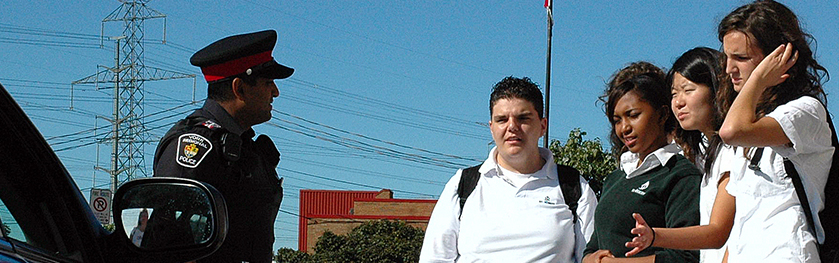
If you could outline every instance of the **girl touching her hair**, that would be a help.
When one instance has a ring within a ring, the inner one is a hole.
[[[737,94],[734,100],[723,99],[719,101],[726,116],[719,133],[725,143],[737,146],[737,154],[751,160],[737,167],[732,167],[731,178],[726,190],[735,197],[737,210],[728,247],[730,262],[782,261],[787,262],[820,262],[816,244],[824,241],[824,230],[817,214],[823,207],[824,189],[834,150],[831,144],[831,131],[827,122],[826,99],[821,80],[828,73],[815,59],[808,44],[813,37],[803,32],[794,13],[785,6],[774,1],[757,1],[735,9],[719,23],[718,34],[726,57],[725,68],[728,77],[719,94]],[[812,212],[815,226],[810,226],[796,191],[784,165],[785,159],[791,161],[800,177]]]

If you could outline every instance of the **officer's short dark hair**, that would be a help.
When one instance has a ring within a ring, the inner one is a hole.
[[[543,98],[542,93],[538,86],[527,77],[519,78],[509,76],[494,85],[490,98],[490,114],[492,114],[492,110],[497,101],[501,99],[508,99],[519,98],[531,102],[538,114],[539,119],[543,119]]]
[[[219,102],[223,102],[233,100],[235,97],[232,90],[232,83],[234,78],[229,78],[227,79],[211,83],[208,84],[207,98]],[[259,76],[249,76],[244,74],[235,78],[241,79],[245,83],[252,86],[257,84],[257,80],[255,79]]]

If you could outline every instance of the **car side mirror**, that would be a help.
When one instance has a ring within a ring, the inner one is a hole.
[[[115,221],[115,234],[122,236],[122,240],[132,253],[143,259],[160,259],[164,261],[173,260],[171,256],[179,254],[198,256],[193,258],[178,258],[180,262],[187,261],[208,255],[218,249],[226,236],[227,230],[227,212],[222,195],[214,188],[208,184],[189,179],[165,177],[155,177],[132,180],[122,185],[114,195],[113,213]],[[190,252],[203,251],[202,255]]]

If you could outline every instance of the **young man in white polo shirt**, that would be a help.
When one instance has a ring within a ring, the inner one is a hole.
[[[593,230],[593,216],[597,201],[595,194],[584,179],[577,174],[557,174],[557,166],[549,149],[538,147],[539,139],[546,132],[547,120],[543,118],[542,94],[538,87],[527,78],[507,77],[494,86],[490,99],[490,129],[496,146],[490,152],[488,157],[478,169],[479,175],[474,189],[461,207],[458,189],[464,169],[459,170],[446,185],[434,209],[427,228],[419,262],[478,262],[482,261],[505,262],[581,262],[582,251]],[[574,215],[566,203],[557,176],[576,176],[580,184],[580,195]]]

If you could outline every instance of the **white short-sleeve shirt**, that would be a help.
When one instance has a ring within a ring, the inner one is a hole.
[[[722,144],[717,148],[717,153],[710,171],[705,172],[702,180],[700,184],[700,199],[699,203],[700,221],[701,226],[710,224],[710,217],[718,191],[719,182],[723,174],[730,171],[732,163],[742,163],[745,158],[738,158],[735,154],[734,147]],[[726,245],[718,249],[704,249],[700,250],[700,262],[709,263],[721,263],[725,253]]]
[[[731,178],[726,190],[736,198],[736,209],[735,220],[729,242],[729,262],[818,262],[819,258],[816,248],[816,239],[823,240],[823,232],[817,214],[823,207],[824,189],[834,149],[831,145],[831,132],[826,121],[826,111],[819,101],[807,95],[778,107],[766,116],[776,120],[792,144],[766,147],[759,162],[760,170],[748,168],[748,161],[732,167]],[[784,158],[788,158],[793,163],[801,178],[814,214],[817,236],[808,231],[807,221],[791,180],[784,169]],[[739,146],[735,154],[752,158],[755,148],[747,150]]]

